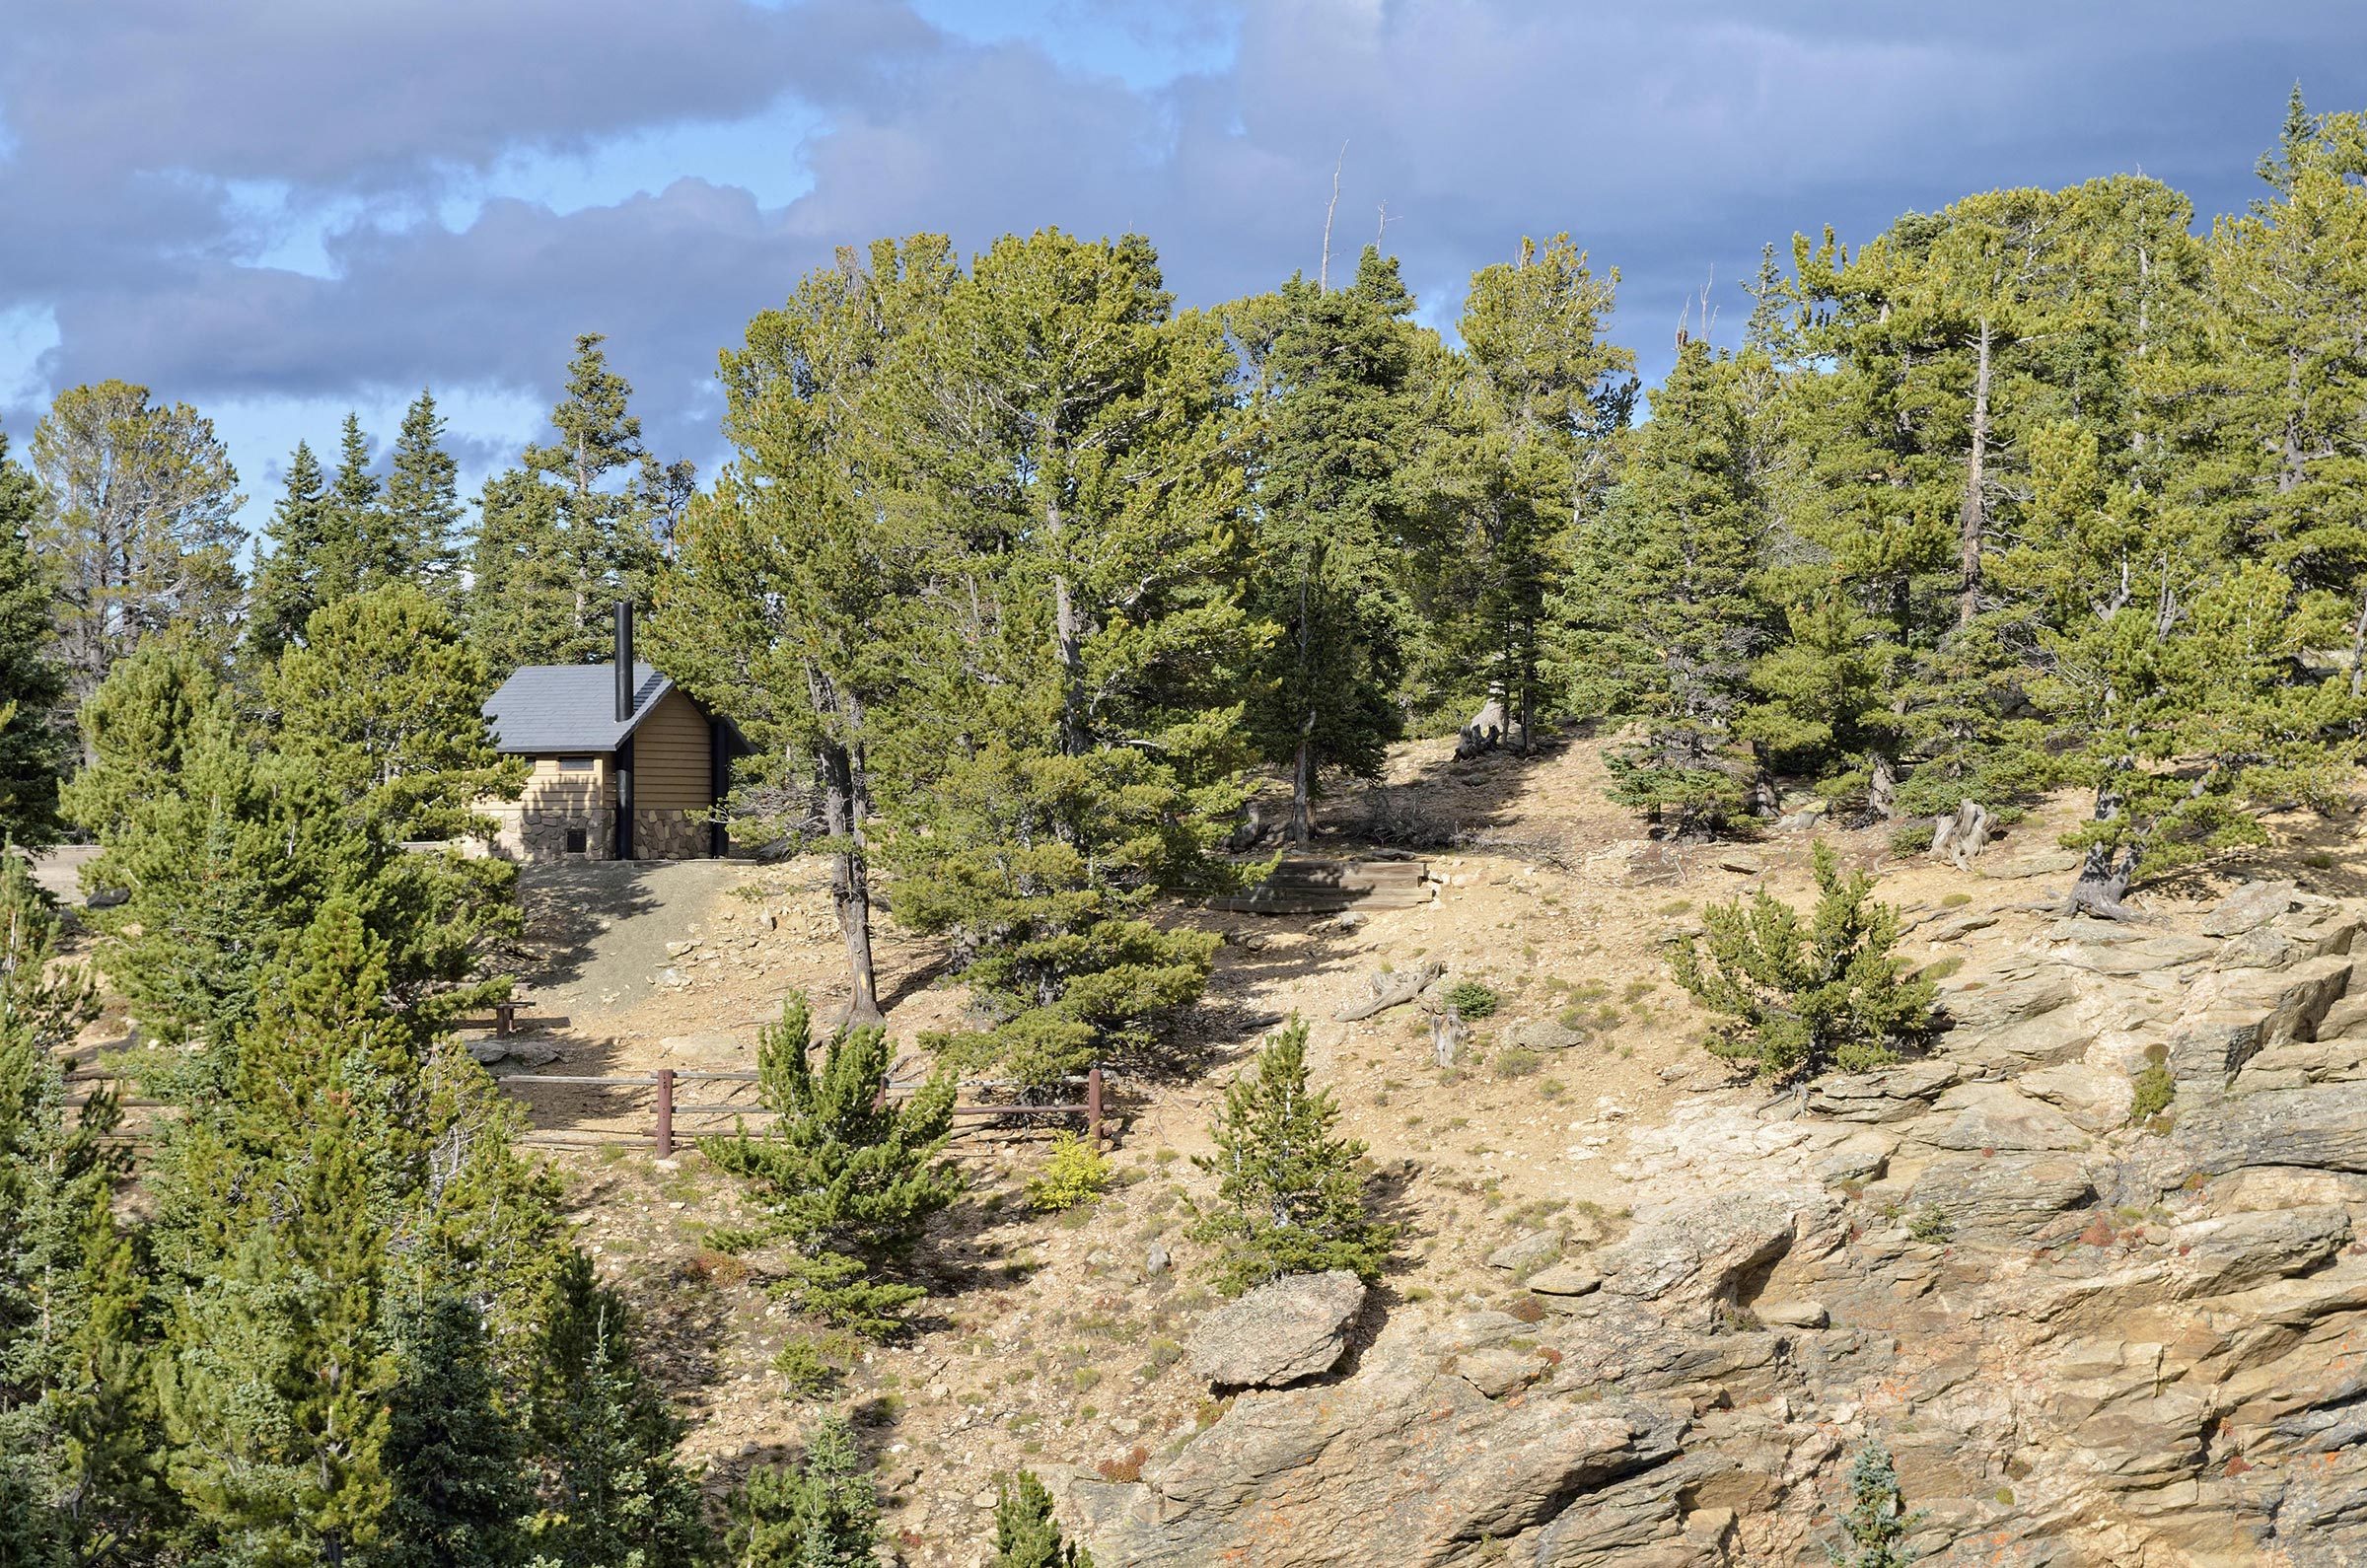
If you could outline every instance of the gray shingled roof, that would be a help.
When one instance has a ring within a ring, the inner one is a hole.
[[[528,666],[515,672],[487,701],[484,711],[501,752],[526,754],[611,753],[673,688],[672,681],[646,664],[635,663],[636,694],[632,718],[616,720],[613,665]]]

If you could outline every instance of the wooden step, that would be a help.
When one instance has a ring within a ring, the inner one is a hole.
[[[1374,910],[1412,907],[1428,901],[1425,864],[1417,861],[1345,861],[1303,858],[1282,861],[1267,879],[1243,892],[1212,898],[1209,906],[1217,910],[1270,914],[1330,913],[1349,909]]]

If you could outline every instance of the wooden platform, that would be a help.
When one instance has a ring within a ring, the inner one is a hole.
[[[1297,858],[1283,860],[1268,879],[1244,892],[1211,898],[1210,907],[1225,911],[1282,915],[1408,908],[1427,901],[1426,863],[1415,860],[1335,860]]]

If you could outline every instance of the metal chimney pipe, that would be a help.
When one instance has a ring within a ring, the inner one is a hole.
[[[633,604],[628,601],[616,603],[614,611],[615,719],[620,723],[631,719],[635,707],[636,681],[634,671],[633,630]]]

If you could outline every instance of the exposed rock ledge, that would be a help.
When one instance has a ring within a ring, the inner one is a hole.
[[[1601,1288],[1540,1294],[1541,1322],[1431,1304],[1398,1307],[1352,1375],[1326,1384],[1242,1395],[1223,1418],[1152,1461],[1137,1483],[1072,1479],[1068,1501],[1099,1560],[1136,1564],[1619,1567],[1821,1560],[1849,1444],[1870,1428],[1890,1442],[1932,1563],[2367,1564],[2367,1257],[2353,1237],[2367,1220],[2367,996],[2351,997],[2351,945],[2364,911],[2267,884],[2241,891],[2218,909],[2139,928],[2065,919],[1959,978],[1949,1006],[1957,1024],[1931,1062],[1821,1085],[1795,1118],[1746,1100],[1686,1105],[1670,1125],[1638,1130],[1624,1175],[1654,1203],[1616,1246],[1570,1253],[1556,1269]],[[2168,1061],[2178,1096],[2168,1130],[2127,1126],[2131,1079],[2152,1058]]]

